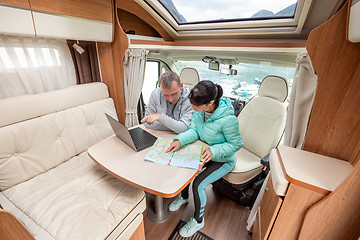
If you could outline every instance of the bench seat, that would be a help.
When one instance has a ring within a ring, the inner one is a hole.
[[[42,239],[128,239],[141,223],[146,205],[145,192],[123,182],[104,171],[87,155],[87,149],[96,143],[113,134],[110,126],[105,116],[105,112],[116,118],[116,114],[113,101],[109,98],[106,85],[102,83],[93,83],[75,86],[65,89],[29,96],[22,96],[0,100],[0,110],[11,107],[14,113],[9,112],[9,116],[0,121],[0,188],[1,192],[0,203],[4,208],[14,214],[25,226],[33,236]]]

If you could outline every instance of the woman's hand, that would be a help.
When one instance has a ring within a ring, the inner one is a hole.
[[[170,145],[170,146],[165,152],[165,153],[169,152],[173,152],[177,150],[181,145],[179,141],[177,140],[173,141]]]
[[[204,162],[205,163],[209,162],[213,157],[211,150],[208,148],[207,148],[203,150],[202,154],[202,158]]]

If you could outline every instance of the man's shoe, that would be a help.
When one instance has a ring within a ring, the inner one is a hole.
[[[203,218],[201,223],[198,223],[193,216],[192,218],[190,218],[189,222],[182,227],[179,232],[182,237],[189,237],[196,233],[199,230],[204,226],[204,218]]]
[[[178,198],[173,201],[169,206],[169,210],[172,211],[177,211],[181,206],[182,205],[185,203],[189,202],[189,198],[187,199],[182,198],[181,194],[179,197],[178,195]]]

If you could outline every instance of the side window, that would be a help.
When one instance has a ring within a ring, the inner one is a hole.
[[[168,71],[170,71],[169,67],[164,63],[162,62],[160,62],[160,75],[159,76]]]
[[[145,105],[148,103],[151,93],[156,87],[156,84],[159,78],[160,74],[159,75],[160,69],[160,63],[156,61],[147,61],[145,71],[144,81],[142,90],[143,98]]]
[[[165,63],[160,60],[148,60],[146,64],[144,81],[142,91],[143,99],[146,106],[148,102],[152,91],[157,87],[158,87],[158,82],[160,75],[170,70],[166,63]]]

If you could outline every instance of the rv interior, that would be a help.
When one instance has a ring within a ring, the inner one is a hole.
[[[170,166],[162,166],[168,173],[152,172],[157,164],[143,161],[148,149],[135,153],[125,147],[114,149],[119,144],[105,116],[105,112],[129,128],[140,125],[152,91],[157,88],[160,75],[168,71],[179,73],[182,82],[191,88],[201,80],[209,80],[222,86],[225,96],[232,99],[245,147],[238,151],[236,167],[219,182],[206,186],[205,226],[192,239],[335,239],[360,239],[360,0],[203,1],[173,0],[67,0],[58,1],[38,0],[0,0],[0,239],[110,239],[153,240],[180,239],[177,226],[180,221],[187,222],[194,213],[194,199],[173,213],[166,208],[196,175],[186,180],[172,192],[160,191],[150,185],[159,181],[171,189],[181,178],[175,170],[187,175],[189,171]],[[171,139],[177,134],[150,132]],[[252,198],[243,204],[244,197],[250,189]]]

